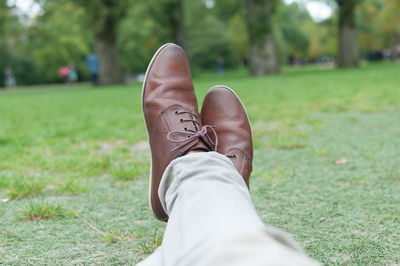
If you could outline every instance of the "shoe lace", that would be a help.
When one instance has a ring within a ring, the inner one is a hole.
[[[215,126],[206,125],[202,126],[200,130],[198,130],[200,123],[198,119],[197,115],[192,112],[186,111],[174,111],[177,115],[186,113],[190,114],[190,116],[196,119],[185,119],[181,118],[179,122],[193,122],[196,130],[192,130],[185,127],[183,131],[181,130],[175,130],[168,133],[167,138],[170,142],[179,143],[179,145],[170,151],[173,152],[182,148],[192,142],[196,139],[205,139],[208,133],[208,128],[212,131],[215,137],[215,143],[208,136],[208,139],[214,147],[214,151],[217,151],[218,141],[217,134],[215,130]],[[187,136],[180,139],[174,139],[173,136],[175,135]]]

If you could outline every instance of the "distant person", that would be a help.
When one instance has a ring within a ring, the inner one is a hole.
[[[394,53],[392,53],[392,50],[388,48],[384,48],[382,51],[383,57],[384,60],[388,60],[395,61],[396,57]]]
[[[224,73],[224,61],[223,56],[222,58],[221,56],[217,58],[217,72],[219,75],[223,75]]]
[[[98,80],[99,62],[98,57],[94,54],[89,54],[86,59],[88,71],[91,77],[91,81],[93,85],[97,86],[98,84]]]
[[[13,73],[11,67],[6,67],[5,70],[5,82],[6,88],[12,88],[16,86],[16,81]]]
[[[64,82],[64,83],[68,83],[69,79],[70,68],[69,70],[69,68],[64,66],[65,67],[60,67],[59,70],[59,75],[60,75]]]
[[[69,72],[68,79],[69,77],[69,82],[74,83],[76,83],[78,80],[78,74],[74,64],[70,64],[69,68]]]

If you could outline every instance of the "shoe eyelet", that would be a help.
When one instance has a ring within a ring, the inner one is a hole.
[[[192,136],[188,135],[187,138],[190,138]]]
[[[177,109],[174,113],[175,113],[177,116],[179,112],[178,111]]]
[[[182,124],[183,123],[183,119],[182,118],[179,120]]]
[[[237,158],[236,154],[233,154],[232,156],[233,158]]]
[[[187,126],[186,128],[185,126],[184,131],[188,131]]]

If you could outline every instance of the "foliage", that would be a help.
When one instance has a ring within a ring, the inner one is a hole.
[[[232,51],[236,58],[239,66],[243,66],[246,61],[247,61],[248,57],[248,37],[246,29],[246,25],[244,17],[243,12],[241,12],[236,14],[228,21],[227,37],[229,45],[230,51]]]
[[[121,59],[121,64],[127,69],[135,73],[139,72],[143,72],[147,69],[147,64],[152,55],[162,43],[173,41],[169,38],[170,34],[166,28],[161,26],[156,16],[162,15],[162,13],[154,13],[159,9],[152,10],[151,6],[146,4],[147,0],[137,0],[135,4],[130,6],[127,11],[127,16],[120,23],[118,31],[118,45],[120,54],[124,55]]]
[[[263,42],[265,34],[271,33],[273,30],[274,16],[277,8],[279,4],[279,0],[270,0],[266,1],[252,0],[247,0],[246,4],[247,10],[247,28],[250,39],[256,42]]]
[[[327,20],[321,22],[316,25],[314,24],[310,24],[306,25],[305,29],[308,33],[308,37],[310,41],[310,45],[307,54],[312,58],[319,58],[323,56],[335,56],[337,53],[337,26],[336,28],[337,22],[337,17],[336,15],[331,18]]]
[[[244,1],[238,0],[216,0],[215,3],[214,11],[217,17],[221,19],[223,21],[228,21],[234,16],[239,13],[243,15],[244,11]]]
[[[305,9],[300,7],[298,3],[293,3],[290,5],[280,5],[277,11],[276,19],[283,36],[284,40],[283,41],[289,48],[288,54],[297,57],[305,57],[307,54],[310,42],[309,36],[307,34],[305,26],[313,23],[312,19],[308,13]]]
[[[5,30],[5,26],[11,14],[10,12],[10,8],[7,4],[7,0],[0,0],[0,36],[3,37],[4,35]]]
[[[400,34],[400,20],[398,15],[400,12],[400,2],[391,0],[370,0],[361,5],[358,11],[358,22],[360,33],[360,47],[362,52],[366,53],[369,51],[377,51],[386,48],[391,48],[395,50],[396,41],[400,42],[398,38]]]
[[[12,8],[7,5],[7,0],[0,0],[0,80],[0,87],[4,86],[4,71],[5,67],[10,66],[12,62],[11,49],[12,44],[14,41],[14,35],[12,30],[9,30],[15,28],[16,17],[12,15]]]
[[[43,7],[43,14],[37,17],[35,22],[29,29],[29,48],[33,51],[33,55],[37,68],[44,70],[41,74],[42,80],[54,82],[60,80],[58,73],[58,68],[74,63],[81,74],[87,75],[85,60],[86,55],[90,52],[91,39],[92,33],[85,27],[86,15],[85,10],[71,2],[63,1],[49,1]]]
[[[182,0],[147,0],[146,5],[148,9],[149,14],[154,20],[159,28],[163,28],[166,34],[165,38],[165,42],[174,42],[180,45],[187,50],[187,45],[185,23],[186,18],[185,11],[186,1]]]
[[[217,59],[219,57],[223,57],[225,65],[232,65],[233,59],[232,53],[229,49],[230,47],[225,26],[226,25],[211,13],[207,11],[206,6],[200,1],[194,1],[187,5],[187,14],[188,12],[187,27],[191,30],[188,31],[189,47],[189,56],[194,66],[202,68],[215,68]]]
[[[79,0],[71,0],[86,10],[85,15],[87,16],[89,24],[92,30],[95,35],[103,33],[104,30],[111,26],[112,27],[118,23],[123,18],[126,13],[127,7],[130,3],[129,1],[98,0],[85,0],[84,2]],[[60,0],[53,0],[57,2],[60,2]],[[113,23],[113,26],[109,25]]]
[[[19,85],[39,83],[62,82],[57,72],[58,68],[73,63],[77,66],[81,80],[87,80],[85,59],[87,54],[94,51],[95,38],[112,20],[115,31],[120,62],[127,73],[143,73],[153,53],[165,42],[176,42],[177,21],[183,21],[187,38],[187,51],[194,69],[215,69],[216,57],[223,57],[226,67],[245,66],[249,60],[249,34],[260,32],[271,29],[275,37],[281,62],[285,62],[289,58],[319,58],[325,56],[337,57],[339,12],[334,13],[333,17],[321,22],[315,22],[307,13],[303,4],[292,3],[288,5],[283,1],[272,0],[271,10],[277,12],[273,18],[265,17],[263,21],[271,19],[271,23],[256,23],[248,28],[245,17],[244,0],[214,0],[212,5],[207,7],[204,0],[123,0],[119,1],[101,0],[80,1],[76,0],[36,0],[41,6],[41,12],[33,19],[27,19],[16,12],[16,7],[7,5],[7,0],[0,0],[0,88],[4,83],[4,67],[11,66]],[[400,42],[399,0],[354,0],[356,7],[356,22],[359,33],[359,46],[363,54],[373,51],[380,51],[386,48],[391,48],[394,54],[396,45]],[[328,4],[336,11],[339,3],[335,0],[320,0]],[[184,15],[177,13],[178,3],[184,4]],[[350,1],[339,2],[348,5]]]

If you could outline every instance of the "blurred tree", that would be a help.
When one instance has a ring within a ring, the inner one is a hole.
[[[397,47],[399,44],[400,22],[400,18],[398,14],[400,14],[400,1],[394,0],[365,0],[358,10],[357,15],[359,30],[359,39],[361,52],[365,54],[372,53],[380,53],[383,49],[386,52],[390,51],[393,57],[397,57]]]
[[[192,0],[186,4],[188,36],[189,56],[193,68],[215,68],[217,64],[217,59],[222,58],[225,66],[230,66],[234,60],[233,54],[230,49],[230,45],[227,36],[228,34],[226,26],[215,14],[207,8],[202,0]]]
[[[7,48],[5,44],[5,29],[7,21],[10,15],[10,9],[8,5],[7,4],[7,0],[0,0],[0,87],[4,87],[4,69],[6,66],[8,59],[8,55]]]
[[[356,19],[356,15],[355,11],[357,4],[362,0],[336,0],[339,10],[339,20],[338,24],[339,28],[339,40],[338,63],[338,67],[343,67],[358,66],[359,60],[359,49],[357,36]]]
[[[213,2],[215,5],[211,10],[219,21],[224,24],[227,32],[226,37],[228,41],[229,48],[233,55],[231,56],[235,57],[236,65],[242,67],[248,60],[248,37],[246,21],[246,16],[244,4],[244,1],[240,0],[217,0]]]
[[[329,56],[333,57],[337,55],[338,46],[337,37],[338,26],[337,28],[337,15],[324,21],[317,23],[307,23],[304,28],[308,35],[308,38],[310,42],[309,48],[307,52],[307,55],[312,58],[320,58],[324,56]]]
[[[305,28],[316,24],[305,9],[295,2],[287,6],[282,0],[282,4],[278,5],[274,19],[277,22],[273,24],[272,29],[277,50],[278,58],[281,63],[285,63],[288,55],[296,57],[306,57],[310,42],[310,33]],[[216,0],[214,10],[217,17],[227,24],[229,45],[235,56],[237,57],[238,65],[242,65],[247,62],[249,49],[248,34],[246,27],[246,20],[244,6],[244,1],[238,0]]]
[[[6,33],[6,27],[7,23],[11,16],[11,9],[7,4],[7,0],[0,0],[0,44],[4,44],[5,43]]]
[[[188,49],[187,37],[185,25],[185,21],[184,0],[162,0],[161,3],[154,3],[153,7],[158,5],[161,9],[158,14],[153,17],[157,18],[161,26],[165,26],[166,25],[170,32],[170,36],[171,40],[182,47],[186,50]]]
[[[148,3],[149,0],[136,0],[135,5],[132,5],[128,8],[126,17],[121,20],[118,30],[118,46],[120,53],[124,55],[121,59],[121,64],[128,70],[135,73],[144,72],[154,52],[165,42],[174,41],[171,37],[169,29],[161,25],[157,17],[155,17],[155,12]]]
[[[283,36],[284,42],[288,47],[288,52],[291,56],[298,57],[306,57],[310,43],[310,39],[305,30],[305,27],[309,24],[315,24],[306,9],[300,7],[298,3],[293,3],[289,5],[282,4],[278,7],[276,15],[276,20],[280,30]]]
[[[185,0],[147,0],[145,1],[139,0],[139,1],[135,1],[135,7],[137,7],[137,4],[145,6],[146,12],[146,18],[153,20],[155,24],[162,29],[163,29],[166,35],[163,34],[163,38],[164,42],[173,42],[181,46],[186,50],[188,49],[188,44],[185,21]],[[141,2],[142,1],[142,4],[138,4]]]
[[[274,16],[279,0],[246,0],[247,20],[247,25],[249,37],[249,69],[251,74],[259,76],[271,73],[281,72],[280,71],[278,56],[274,36]]]
[[[123,66],[136,73],[145,71],[147,65],[153,54],[159,46],[166,42],[175,42],[182,45],[176,38],[174,23],[170,23],[173,12],[167,12],[169,5],[172,0],[135,0],[135,4],[130,6],[127,11],[127,15],[121,20],[118,30],[118,45],[120,53],[125,55],[120,59]],[[227,24],[220,20],[216,13],[214,8],[206,7],[204,0],[191,0],[189,1],[183,1],[184,7],[184,28],[187,29],[187,38],[186,51],[191,62],[192,69],[216,68],[216,59],[220,57],[224,58],[224,64],[228,67],[236,63],[235,57],[228,36]],[[243,33],[246,34],[246,28]]]
[[[86,72],[85,57],[90,51],[90,45],[93,37],[90,31],[85,26],[87,23],[85,9],[70,1],[46,1],[42,7],[42,13],[35,18],[35,22],[28,29],[28,47],[35,60],[36,65],[41,71],[41,76],[42,82],[54,82],[61,81],[57,70],[62,66],[66,66],[73,62],[81,74]]]
[[[5,0],[0,0],[0,86],[4,86],[4,71],[5,67],[10,66],[15,76],[18,85],[29,84],[34,82],[36,72],[34,68],[33,60],[29,53],[27,53],[26,40],[26,27],[21,23],[16,15],[15,6],[9,6]]]
[[[127,6],[127,15],[120,21],[118,29],[118,46],[120,53],[125,55],[121,59],[122,65],[131,71],[138,72],[145,70],[150,59],[159,46],[167,42],[173,42],[179,44],[187,51],[188,47],[185,21],[184,6],[184,0],[135,0],[131,0],[132,4]]]
[[[100,84],[116,84],[124,82],[124,76],[120,64],[117,49],[117,28],[120,21],[124,18],[127,9],[128,1],[100,0],[87,0],[85,1],[75,0],[75,2],[84,8],[89,19],[90,26],[94,35],[96,51],[98,55],[100,63],[99,76],[100,80]]]
[[[2,37],[4,36],[5,26],[7,20],[10,14],[10,9],[8,5],[7,4],[7,0],[0,0],[0,36]],[[0,40],[2,40],[1,38]]]
[[[193,69],[216,68],[218,58],[222,58],[226,67],[249,64],[251,73],[261,75],[279,70],[279,63],[285,63],[288,56],[300,58],[316,58],[324,56],[336,56],[340,50],[339,60],[348,60],[354,55],[358,60],[358,49],[364,54],[391,47],[394,56],[399,42],[400,16],[400,0],[322,0],[338,10],[331,18],[317,23],[310,17],[303,6],[295,3],[287,5],[284,0],[124,0],[117,1],[105,0],[94,1],[62,0],[35,0],[42,5],[41,11],[34,19],[27,19],[13,7],[9,6],[10,1],[0,0],[0,84],[3,83],[3,68],[8,65],[12,67],[19,84],[26,84],[59,81],[57,70],[60,66],[73,62],[77,64],[78,69],[85,70],[85,58],[93,46],[104,52],[99,52],[100,59],[106,63],[102,70],[104,75],[113,76],[104,83],[114,83],[116,77],[123,78],[119,62],[125,69],[136,73],[144,71],[152,55],[160,45],[166,42],[174,42],[186,47]]]
[[[230,49],[236,57],[237,65],[241,67],[244,66],[248,59],[248,36],[247,31],[246,24],[243,13],[238,11],[229,21],[227,32],[227,36]]]
[[[134,1],[131,8],[140,10],[144,13],[138,15],[142,18],[147,19],[151,19],[159,27],[163,29],[166,34],[167,35],[163,35],[164,42],[173,42],[179,45],[185,49],[187,49],[187,36],[185,24],[185,0],[132,0]]]
[[[383,4],[382,13],[381,11],[378,18],[379,28],[385,35],[386,40],[388,41],[387,45],[391,48],[391,52],[394,57],[400,56],[399,54],[398,47],[400,44],[400,0],[382,0]]]
[[[239,14],[245,15],[244,12],[244,1],[240,0],[215,0],[215,5],[213,8],[214,11],[216,16],[222,21],[229,21],[234,15]]]
[[[358,33],[359,45],[361,54],[366,54],[383,49],[385,45],[385,40],[383,32],[380,28],[379,21],[379,17],[381,16],[383,8],[383,0],[367,0],[357,9],[357,19]]]

